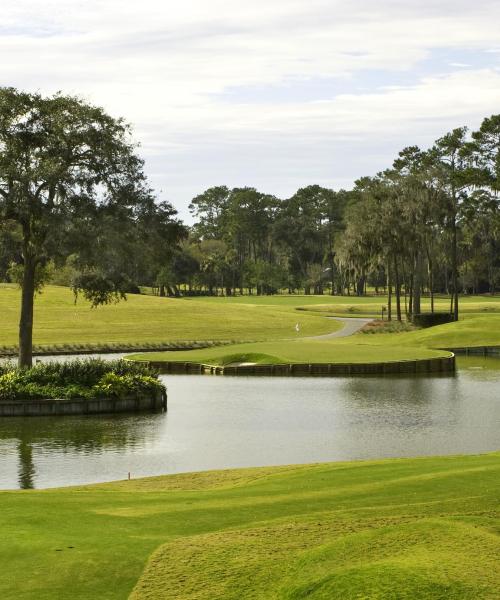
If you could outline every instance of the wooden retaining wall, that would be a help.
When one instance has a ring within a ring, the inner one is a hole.
[[[481,346],[477,347],[468,347],[445,349],[456,354],[465,355],[478,356],[476,355],[485,356],[491,356],[500,355],[500,346]]]
[[[170,362],[151,361],[148,364],[164,373],[181,374],[243,375],[292,376],[328,376],[373,375],[426,373],[451,373],[455,371],[455,357],[453,354],[448,357],[414,360],[397,361],[381,363],[329,363],[293,364],[276,364],[238,365],[216,366],[196,363],[176,361]]]
[[[45,416],[68,415],[95,414],[134,412],[149,410],[167,411],[167,397],[166,392],[158,390],[158,392],[148,395],[138,395],[121,398],[75,399],[51,399],[4,401],[0,401],[0,417],[11,416]]]

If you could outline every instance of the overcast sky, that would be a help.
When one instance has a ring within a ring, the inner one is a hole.
[[[212,185],[252,186],[285,198],[299,187],[315,183],[334,188],[349,187],[355,179],[390,166],[396,153],[407,144],[425,147],[448,130],[465,124],[475,129],[484,117],[500,111],[500,2],[496,0],[377,0],[43,0],[12,0],[2,3],[0,22],[0,84],[49,93],[57,91],[79,95],[132,123],[151,183],[160,198],[170,200],[187,220],[189,199]]]

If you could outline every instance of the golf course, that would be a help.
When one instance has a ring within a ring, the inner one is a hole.
[[[498,561],[500,554],[499,503],[500,491],[500,455],[496,452],[478,455],[375,460],[199,472],[62,488],[0,491],[1,563],[0,598],[41,599],[213,599],[362,599],[497,599],[500,592]],[[75,303],[70,289],[49,285],[36,299],[34,341],[40,348],[76,350],[81,346],[106,350],[108,345],[125,343],[147,348],[159,343],[224,342],[223,346],[132,355],[137,360],[197,362],[218,365],[247,361],[258,364],[405,361],[447,356],[447,348],[495,346],[500,338],[500,301],[493,297],[463,297],[461,321],[424,329],[387,333],[357,333],[341,338],[343,322],[330,317],[378,317],[382,298],[292,296],[179,299],[130,294],[126,301],[94,309],[81,298]],[[0,305],[3,316],[0,345],[6,348],[15,344],[19,290],[9,284],[0,286]],[[446,299],[436,302],[436,310],[445,309]]]
[[[172,598],[221,599],[250,598],[267,599],[304,598],[350,600],[368,599],[443,599],[497,600],[500,587],[498,560],[500,553],[499,505],[500,485],[500,454],[325,464],[198,473],[61,489],[0,492],[0,524],[2,532],[0,586],[1,598],[38,599],[122,599],[155,599]]]
[[[236,360],[273,363],[284,362],[376,362],[432,358],[443,354],[442,349],[458,347],[495,346],[500,338],[500,299],[493,296],[465,296],[461,301],[463,317],[460,321],[422,330],[372,335],[359,333],[345,338],[326,337],[342,329],[342,322],[328,317],[355,317],[378,318],[384,297],[294,296],[254,296],[206,298],[162,298],[154,296],[129,294],[126,301],[94,309],[82,298],[76,299],[67,287],[47,286],[37,298],[35,306],[34,344],[41,352],[82,350],[86,348],[105,351],[122,344],[153,349],[158,346],[194,342],[224,342],[224,347],[180,352],[148,353],[149,359],[157,361],[180,360],[218,364],[225,364]],[[19,314],[19,290],[16,286],[3,284],[0,288],[0,311],[3,316],[0,334],[0,350],[15,347]],[[435,302],[436,311],[445,311],[449,300],[444,298]]]

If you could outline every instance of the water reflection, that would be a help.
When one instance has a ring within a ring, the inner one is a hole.
[[[37,470],[35,465],[34,454],[46,464],[51,455],[66,457],[104,456],[108,453],[115,453],[121,455],[131,452],[136,448],[143,448],[154,439],[155,426],[154,421],[156,414],[143,414],[139,415],[108,415],[98,416],[12,418],[0,420],[0,447],[1,453],[0,486],[2,488],[5,463],[17,455],[18,461],[18,487],[22,489],[33,489]],[[50,477],[59,479],[59,473],[52,473]]]
[[[33,461],[33,453],[32,444],[23,440],[20,440],[19,445],[19,488],[24,489],[34,489],[34,481],[35,467]]]
[[[498,390],[500,379],[500,359],[469,358],[460,360],[457,376],[363,378],[233,378],[177,375],[164,377],[169,390],[169,413],[163,414],[22,418],[0,419],[0,488],[24,488],[58,486],[126,478],[129,471],[135,476],[208,469],[277,464],[432,454],[485,452],[498,449],[500,445],[500,401]]]

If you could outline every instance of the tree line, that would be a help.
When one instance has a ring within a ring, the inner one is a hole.
[[[364,295],[367,287],[387,295],[388,319],[421,313],[421,296],[428,295],[433,313],[435,294],[449,294],[450,312],[458,319],[460,293],[495,293],[500,287],[500,114],[485,119],[477,131],[470,132],[464,127],[456,129],[440,138],[427,150],[411,145],[400,152],[390,167],[374,176],[359,178],[351,190],[336,191],[316,185],[301,188],[291,197],[283,200],[251,188],[212,187],[193,199],[190,208],[195,220],[188,237],[176,250],[161,282],[173,294],[180,294],[179,285],[191,293],[234,295],[238,293],[274,294],[280,291],[328,294]]]
[[[194,198],[189,206],[195,223],[187,227],[169,202],[159,202],[147,182],[128,124],[77,98],[58,94],[48,98],[10,88],[0,88],[0,280],[18,282],[22,289],[19,343],[21,365],[31,364],[34,295],[49,281],[71,286],[76,294],[83,294],[94,306],[116,301],[146,285],[160,295],[216,295],[294,293],[364,295],[368,288],[387,295],[388,316],[398,319],[421,312],[421,297],[428,294],[433,312],[435,294],[450,294],[450,312],[458,319],[459,293],[495,293],[500,287],[500,114],[485,119],[477,131],[458,128],[440,138],[426,151],[412,145],[401,151],[391,167],[373,177],[361,177],[350,190],[335,191],[315,184],[302,188],[285,200],[250,187],[229,189],[225,186],[212,187]]]

